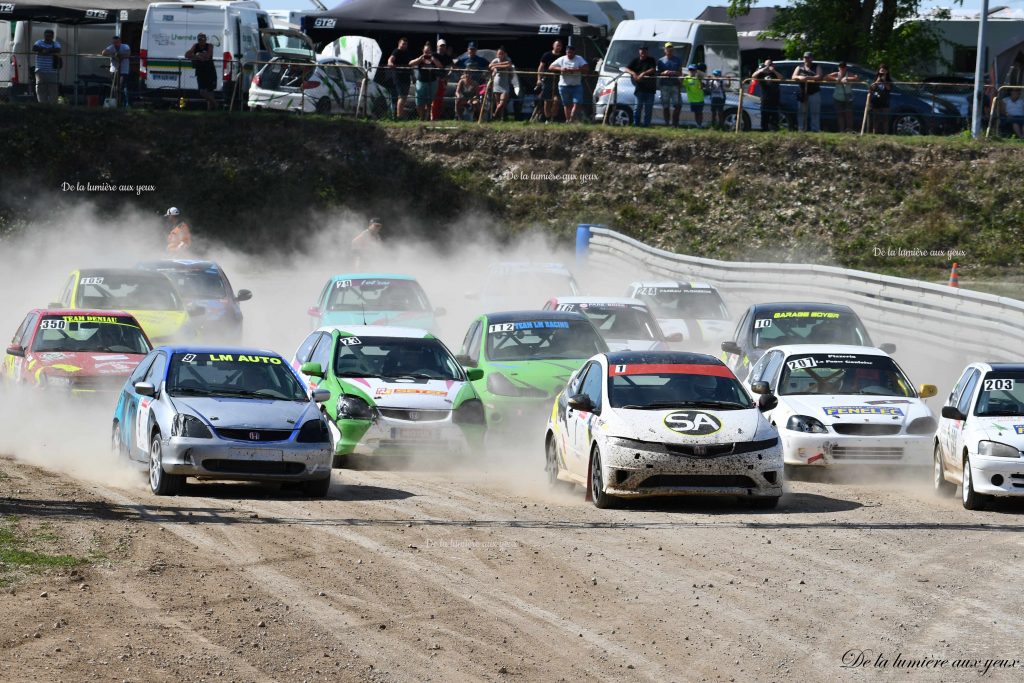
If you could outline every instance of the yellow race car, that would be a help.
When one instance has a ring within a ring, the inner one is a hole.
[[[84,269],[72,272],[65,284],[59,301],[50,306],[69,309],[120,310],[129,312],[137,319],[155,346],[195,338],[196,330],[190,319],[204,312],[201,306],[187,306],[183,298],[171,280],[161,273],[134,269]]]

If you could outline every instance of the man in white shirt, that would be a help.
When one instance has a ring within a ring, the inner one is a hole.
[[[590,71],[586,60],[576,54],[575,47],[570,44],[566,49],[566,54],[555,60],[548,69],[559,74],[559,93],[563,104],[566,123],[575,122],[578,107],[583,101],[582,75]]]

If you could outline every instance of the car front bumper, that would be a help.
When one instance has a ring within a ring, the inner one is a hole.
[[[213,439],[171,437],[162,440],[162,464],[166,473],[214,479],[272,481],[301,481],[322,479],[331,472],[332,456],[329,443],[264,442],[259,444]]]
[[[975,454],[970,454],[971,470],[971,479],[974,490],[980,494],[996,496],[1024,496],[1024,458],[1012,458],[988,457]]]
[[[784,455],[785,464],[795,466],[870,466],[927,467],[932,465],[934,435],[852,436],[833,434],[816,434],[780,429]]]
[[[707,457],[701,457],[629,447],[607,441],[601,447],[604,480],[607,493],[620,497],[636,497],[678,495],[722,495],[746,497],[777,497],[783,494],[783,464],[781,447],[777,445],[767,449],[746,453]]]
[[[485,425],[468,425],[454,424],[451,415],[442,420],[418,421],[395,419],[380,414],[373,420],[339,420],[336,425],[330,425],[336,442],[335,451],[340,456],[354,453],[385,456],[391,455],[404,456],[425,454],[436,455],[466,456],[481,448]]]

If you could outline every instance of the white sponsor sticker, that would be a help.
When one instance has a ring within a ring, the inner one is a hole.
[[[764,319],[759,319],[755,320],[754,325],[754,329],[759,329],[766,328],[772,326],[772,320],[766,318]]]
[[[983,383],[983,390],[988,392],[995,391],[1013,391],[1014,385],[1014,379],[986,379]]]
[[[338,288],[346,288],[352,286],[352,280],[341,280],[337,281],[335,287]]]
[[[104,280],[104,277],[84,277],[80,279],[80,285],[94,285],[103,284]]]
[[[339,337],[338,342],[343,345],[348,346],[360,345],[362,344],[361,340],[357,337],[352,336],[350,337]]]
[[[196,354],[188,353],[181,358],[181,362],[186,363],[194,363],[196,359]]]
[[[148,420],[150,412],[151,398],[145,397],[140,401],[136,416],[136,423],[135,430],[137,447],[144,452],[149,452],[148,429]]]
[[[574,312],[575,304],[558,304],[556,310],[560,312]]]
[[[466,13],[472,14],[477,12],[485,0],[413,0],[413,7],[415,8]]]
[[[40,324],[40,330],[63,330],[67,328],[67,320],[50,319],[43,319]]]
[[[791,369],[795,370],[816,367],[816,359],[809,357],[807,358],[803,358],[787,362],[787,366]]]
[[[511,332],[515,330],[515,323],[502,323],[500,324],[493,324],[489,325],[488,330],[489,333],[507,332]]]
[[[317,18],[314,22],[314,28],[323,29],[333,29],[336,24],[336,19],[328,18]]]

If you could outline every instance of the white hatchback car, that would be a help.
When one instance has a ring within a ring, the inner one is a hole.
[[[924,400],[937,394],[936,386],[925,384],[916,389],[908,377],[888,354],[874,347],[843,345],[787,345],[769,349],[753,367],[744,384],[752,395],[760,395],[760,400],[777,397],[777,406],[764,414],[779,429],[786,466],[926,466],[930,464],[932,441],[938,423]]]
[[[1024,496],[1024,363],[979,363],[967,365],[941,412],[942,417],[934,440],[934,488],[941,495],[953,495],[957,484],[962,484],[963,504],[966,509],[980,509],[994,496]]]
[[[721,339],[728,337],[732,330],[730,315],[719,291],[711,284],[703,282],[659,281],[636,281],[629,285],[627,296],[639,299],[647,304],[657,318],[659,324],[666,335],[682,334],[683,340],[697,343],[708,342],[717,346]]]
[[[554,297],[545,303],[543,309],[567,312],[579,312],[585,314],[607,343],[610,350],[669,350],[668,341],[683,341],[683,336],[679,332],[667,337],[646,304],[638,299],[619,297],[574,296],[576,297]]]
[[[590,358],[572,377],[553,405],[546,435],[546,470],[552,486],[562,481],[586,486],[590,498],[599,509],[614,506],[618,498],[675,495],[734,495],[758,508],[773,508],[783,493],[783,466],[778,433],[766,420],[730,370],[715,357],[694,353],[622,351],[598,354]]]

